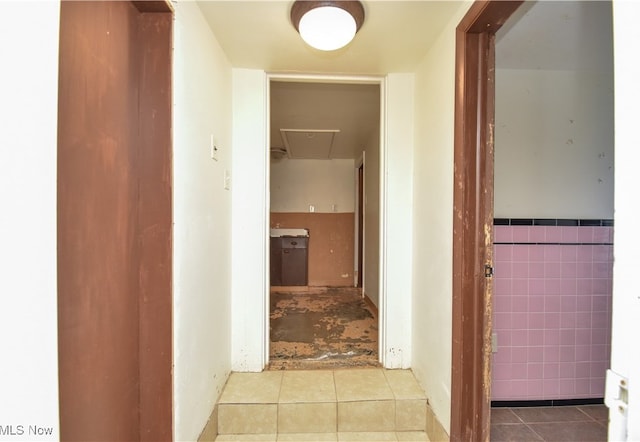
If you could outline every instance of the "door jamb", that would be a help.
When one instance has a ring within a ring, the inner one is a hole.
[[[360,242],[360,238],[364,239],[365,223],[364,214],[360,212],[360,198],[363,202],[362,206],[364,211],[365,190],[364,173],[366,167],[365,162],[366,151],[363,151],[360,157],[356,160],[354,165],[355,175],[356,193],[355,198],[356,202],[355,209],[355,221],[354,219],[355,233],[354,262],[354,287],[359,287],[360,280],[363,298],[365,293],[364,273],[365,247],[364,241]],[[363,169],[362,182],[360,184],[359,175],[359,171],[361,167]],[[362,224],[360,227],[360,218],[362,215]],[[360,257],[360,247],[362,249],[361,260]]]
[[[492,267],[493,201],[493,141],[495,96],[494,81],[495,61],[494,57],[495,33],[524,1],[476,0],[456,28],[455,104],[454,129],[454,202],[453,225],[453,301],[451,417],[450,440],[455,441],[473,440],[488,441],[490,433],[491,341],[492,286],[491,279],[485,276],[485,266]]]
[[[386,126],[385,77],[372,75],[337,75],[272,73],[266,72],[266,79],[266,148],[268,152],[271,134],[270,127],[271,116],[270,111],[270,82],[275,81],[306,82],[320,83],[375,84],[380,85],[380,108],[379,177],[380,181],[379,234],[380,241],[379,248],[379,304],[384,307],[386,296],[386,287],[384,283],[386,276],[386,226],[385,219],[387,182],[386,177],[386,143],[385,130]],[[265,356],[264,366],[268,366],[270,358],[270,338],[269,334],[270,314],[269,304],[270,290],[269,278],[270,264],[269,247],[264,249],[265,257],[265,263],[264,274],[266,283],[265,288],[263,316],[265,320],[265,326],[263,332],[263,347],[265,351]],[[387,325],[384,308],[380,308],[380,313],[378,318],[379,336],[379,361],[384,365],[384,357],[386,353],[386,335]],[[266,192],[265,217],[266,221],[265,232],[269,232],[270,216],[270,165],[268,160],[266,165],[265,184]]]

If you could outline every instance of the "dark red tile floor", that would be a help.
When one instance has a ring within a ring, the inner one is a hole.
[[[608,408],[603,405],[587,405],[579,406],[533,407],[527,408],[491,408],[491,441],[497,442],[518,441],[589,442],[607,441]]]

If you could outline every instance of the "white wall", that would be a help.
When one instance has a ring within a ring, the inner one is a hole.
[[[386,271],[383,277],[382,313],[384,346],[383,363],[386,368],[409,368],[411,364],[411,329],[412,237],[413,174],[412,170],[414,143],[414,74],[388,74],[386,84],[386,145],[383,175],[382,204],[384,208],[383,246],[382,250]]]
[[[613,73],[604,65],[602,73],[586,70],[565,71],[496,69],[495,185],[495,216],[505,218],[563,218],[596,219],[613,218],[614,156],[613,129]]]
[[[265,339],[268,335],[268,294],[269,282],[267,248],[269,238],[268,234],[269,180],[268,173],[267,124],[267,80],[264,71],[244,69],[233,69],[233,234],[232,276],[233,284],[232,327],[232,366],[234,371],[261,371],[269,360]]]
[[[179,441],[196,440],[202,430],[225,383],[231,368],[231,192],[224,189],[224,170],[232,170],[231,134],[232,122],[231,88],[232,84],[231,67],[195,2],[179,2],[175,4],[174,79],[174,175],[173,179],[174,255],[174,345],[174,439]],[[218,162],[210,158],[210,134],[215,136],[219,145]]]
[[[1,440],[56,440],[59,436],[57,332],[56,245],[56,183],[59,2],[53,1],[45,3],[23,2],[3,2],[2,7],[3,23],[0,27],[0,57],[2,64],[0,71],[0,139],[0,245],[0,275],[2,282],[0,309],[3,313],[0,323],[0,348],[2,352],[2,364],[0,370],[0,427],[13,426],[13,431],[18,432],[17,426],[23,425],[24,435],[13,438],[1,435]],[[51,436],[38,438],[28,434],[28,425],[52,428]]]
[[[640,208],[637,203],[638,175],[637,168],[638,152],[638,136],[637,105],[640,100],[640,66],[637,60],[637,43],[640,39],[640,31],[635,20],[640,14],[640,3],[628,1],[614,1],[614,8],[615,98],[616,168],[615,221],[615,252],[613,294],[612,343],[611,369],[629,379],[628,440],[640,440],[640,354],[637,350],[637,338],[640,333],[640,299],[637,280],[637,274],[640,267],[640,232],[636,222],[640,217]],[[618,410],[611,410],[613,415]]]
[[[309,212],[309,205],[315,205],[315,212],[334,212],[345,213],[354,212],[355,199],[354,160],[343,159],[323,160],[300,160],[285,158],[271,162],[270,180],[271,184],[271,212]]]
[[[413,204],[413,358],[412,368],[417,378],[426,391],[429,403],[441,424],[448,431],[450,426],[451,388],[452,276],[453,167],[455,72],[455,28],[468,9],[470,3],[464,3],[449,22],[417,70],[415,83],[416,93]]]

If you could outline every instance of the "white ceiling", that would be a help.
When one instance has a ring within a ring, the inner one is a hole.
[[[222,1],[198,1],[200,8],[232,66],[282,73],[369,75],[382,75],[392,72],[413,72],[444,27],[461,5],[461,1],[440,1],[364,0],[365,22],[352,43],[340,50],[327,53],[310,48],[301,39],[290,22],[289,13],[293,1],[262,1],[226,0]],[[612,63],[612,45],[611,1],[527,1],[497,34],[496,63],[497,68],[528,69],[573,69],[610,67]],[[272,82],[271,113],[271,147],[284,147],[279,129],[328,129],[341,131],[335,137],[331,158],[357,158],[368,135],[379,129],[379,98],[377,86]]]
[[[293,1],[279,1],[267,0],[257,1],[199,1],[199,6],[218,41],[234,67],[238,67],[281,72],[370,74],[386,74],[390,72],[412,72],[462,2],[458,1],[401,1],[364,0],[365,20],[354,41],[342,49],[328,53],[310,48],[301,39],[291,23],[289,15]]]
[[[333,141],[333,146],[320,147],[321,152],[330,150],[330,159],[351,159],[359,157],[365,146],[373,134],[379,130],[380,112],[380,87],[376,84],[355,84],[283,82],[273,81],[271,85],[271,106],[270,143],[272,148],[285,147],[280,131],[281,129],[316,130],[338,130],[334,138],[327,138],[328,142]],[[298,151],[304,151],[306,142],[310,145],[320,136],[311,138],[301,137]],[[308,158],[320,158],[321,153],[301,156]]]

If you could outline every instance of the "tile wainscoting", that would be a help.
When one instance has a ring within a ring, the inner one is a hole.
[[[604,394],[605,373],[610,359],[611,311],[613,253],[613,224],[612,220],[496,219],[494,223],[494,268],[493,330],[497,337],[497,351],[493,356],[492,379],[492,401],[506,401],[602,398]]]

